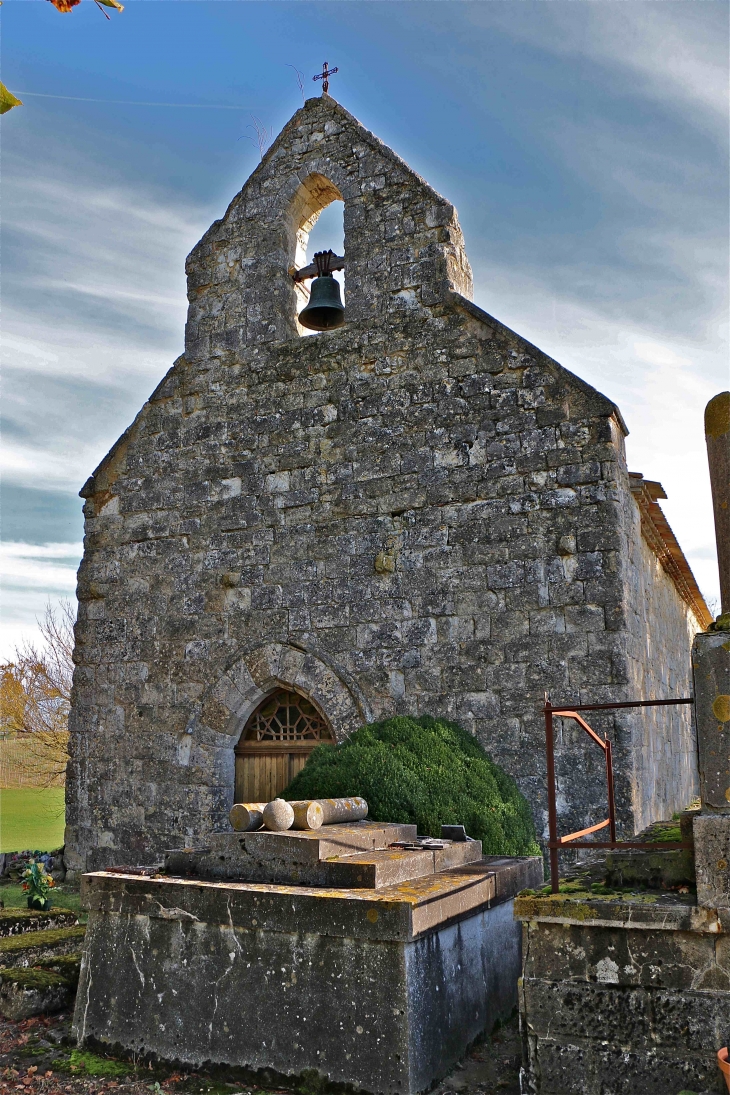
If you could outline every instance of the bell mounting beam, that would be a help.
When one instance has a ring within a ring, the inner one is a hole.
[[[298,270],[293,270],[292,275],[295,282],[300,282],[310,278],[325,276],[336,270],[341,270],[345,268],[345,259],[341,256],[337,256],[332,250],[315,253],[314,262]]]

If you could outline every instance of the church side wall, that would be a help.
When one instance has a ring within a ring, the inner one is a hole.
[[[691,649],[694,635],[702,629],[690,607],[680,595],[674,583],[641,533],[640,510],[634,498],[628,495],[625,500],[626,561],[628,598],[629,672],[633,699],[665,699],[692,696]],[[697,749],[692,708],[688,705],[644,710],[625,719],[625,724],[632,737],[634,817],[638,832],[653,821],[671,818],[673,812],[685,809],[698,792]]]

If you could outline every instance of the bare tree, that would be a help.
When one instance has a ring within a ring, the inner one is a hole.
[[[253,128],[255,132],[255,136],[244,134],[241,136],[253,141],[258,146],[261,160],[263,160],[265,154],[273,138],[273,127],[269,130],[255,115],[251,114],[252,122],[245,128]]]
[[[73,671],[74,624],[75,614],[73,606],[64,600],[57,609],[49,604],[38,624],[43,641],[42,648],[28,641],[16,650],[14,660],[0,666],[0,726],[6,738],[10,737],[24,747],[14,751],[15,761],[26,777],[30,776],[41,785],[55,783],[64,777],[68,756],[68,719]]]
[[[304,84],[304,74],[294,66],[288,63],[286,66],[292,68],[295,72],[298,85],[302,98],[303,104],[306,100]]]

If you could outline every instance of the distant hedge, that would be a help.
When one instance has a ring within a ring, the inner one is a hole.
[[[370,819],[416,824],[420,834],[439,836],[441,824],[464,824],[467,834],[482,841],[485,855],[539,855],[530,808],[511,777],[495,764],[476,740],[455,723],[426,716],[416,718],[400,716],[361,727],[342,743],[335,746],[321,745],[314,749],[303,768],[282,794],[285,800],[361,796],[368,801]]]

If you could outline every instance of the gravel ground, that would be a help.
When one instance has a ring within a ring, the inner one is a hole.
[[[140,1068],[135,1071],[129,1064],[76,1051],[69,1034],[70,1015],[35,1017],[18,1023],[0,1019],[0,1095],[10,1095],[22,1091],[30,1095],[95,1095],[106,1092],[122,1095],[242,1095],[292,1095],[292,1089],[255,1087],[222,1075],[174,1072],[171,1068]],[[517,1020],[513,1019],[476,1046],[452,1073],[436,1089],[433,1095],[519,1095],[519,1042]],[[327,1088],[304,1083],[295,1089],[301,1095],[323,1095]]]

